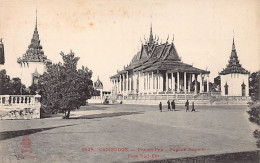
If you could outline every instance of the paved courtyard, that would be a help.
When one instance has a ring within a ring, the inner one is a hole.
[[[73,119],[65,120],[57,117],[33,120],[4,120],[0,121],[0,162],[126,162],[145,161],[157,159],[177,158],[187,156],[194,156],[226,153],[233,152],[248,151],[257,149],[255,144],[256,140],[253,138],[252,133],[257,126],[250,123],[246,111],[248,106],[196,106],[196,113],[186,112],[184,106],[177,106],[177,111],[168,112],[165,106],[163,112],[159,112],[158,106],[127,105],[124,104],[120,105],[91,105],[70,113]]]

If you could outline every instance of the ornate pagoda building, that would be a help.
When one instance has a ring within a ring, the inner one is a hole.
[[[149,39],[145,39],[145,43],[141,45],[141,50],[136,53],[132,59],[129,65],[125,66],[123,70],[119,71],[114,75],[109,78],[113,84],[112,91],[112,95],[115,95],[117,97],[121,96],[124,99],[136,99],[132,97],[138,97],[150,95],[154,95],[156,96],[166,94],[172,94],[170,95],[181,94],[190,95],[190,97],[194,97],[198,93],[209,92],[209,82],[208,78],[210,72],[205,70],[200,69],[188,64],[182,62],[174,44],[174,39],[170,42],[168,42],[168,37],[166,43],[158,43],[159,37],[153,36],[152,28],[151,26]],[[156,99],[156,97],[150,96],[151,98]]]
[[[17,59],[17,63],[20,64],[21,72],[21,73],[20,77],[23,84],[27,87],[31,86],[32,84],[36,84],[38,81],[39,76],[45,71],[46,67],[46,63],[50,62],[50,60],[48,60],[46,55],[44,55],[44,52],[40,43],[39,35],[37,25],[37,10],[36,12],[36,22],[34,31],[33,36],[26,52],[23,56]]]
[[[250,72],[245,69],[242,66],[239,62],[238,57],[236,50],[234,41],[234,37],[233,36],[233,41],[231,54],[229,59],[227,67],[224,69],[219,73],[221,81],[221,95],[224,96],[249,96],[249,78]]]

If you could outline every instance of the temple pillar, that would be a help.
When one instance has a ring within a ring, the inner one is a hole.
[[[119,75],[119,91],[121,94],[122,90],[122,77],[123,76]]]
[[[129,82],[129,79],[128,72],[127,70],[126,77],[126,92],[129,92],[129,84],[128,86]]]
[[[163,89],[163,78],[162,74],[160,75],[159,73],[159,77],[160,81],[159,79],[160,85],[160,90],[162,93]]]
[[[186,79],[187,81],[186,76],[186,72],[184,72],[184,90],[185,94],[187,91],[186,87],[187,83]]]
[[[132,78],[133,77],[129,78],[129,91],[127,92],[131,92],[132,88]]]
[[[153,70],[152,72],[152,77],[151,88],[151,92],[155,91],[154,90],[154,81]]]
[[[125,74],[121,74],[123,75],[123,90],[121,91],[125,92]]]
[[[180,75],[178,71],[177,73],[177,91],[179,94],[180,90],[180,79],[179,75]]]
[[[194,81],[194,94],[198,93],[197,92],[197,88],[196,83],[197,85],[196,78],[195,74],[192,74],[192,81],[194,78],[195,83]]]
[[[167,92],[169,87],[168,77],[168,73],[166,71],[166,75],[165,88],[166,93]]]
[[[175,92],[175,78],[173,74],[174,73],[170,73],[172,74],[172,90],[174,94]]]
[[[209,91],[209,74],[207,74],[207,94]]]
[[[139,79],[138,77],[139,83],[139,88],[138,89],[140,94],[142,91],[142,85],[141,72],[139,70]]]
[[[150,72],[148,72],[148,92],[150,92]]]
[[[156,91],[158,95],[159,85],[159,71],[157,69],[156,82]]]
[[[188,90],[189,94],[191,91],[191,84],[192,78],[191,74],[189,74],[188,83]]]
[[[204,81],[203,80],[202,73],[200,73],[201,80],[200,85],[200,93],[202,93],[204,89],[204,82],[203,84]]]

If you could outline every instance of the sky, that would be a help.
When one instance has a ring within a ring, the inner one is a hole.
[[[38,29],[42,46],[44,51],[48,58],[54,62],[63,61],[59,54],[62,51],[67,54],[72,50],[80,59],[78,65],[79,69],[82,65],[86,66],[93,71],[92,81],[96,81],[98,77],[103,83],[105,90],[110,90],[111,84],[109,77],[116,74],[117,70],[122,70],[125,65],[129,64],[133,57],[141,47],[141,39],[144,43],[144,37],[148,38],[151,26],[152,24],[153,33],[160,37],[159,41],[165,42],[169,34],[169,41],[172,41],[173,35],[176,48],[184,63],[192,64],[198,68],[210,70],[210,80],[212,81],[218,74],[227,65],[231,50],[233,37],[234,35],[237,52],[240,62],[244,68],[252,72],[260,70],[260,0],[213,0],[18,0],[0,0],[0,38],[2,38],[5,48],[5,68],[11,77],[15,77],[19,76],[19,65],[17,62],[17,58],[22,56],[26,51],[31,40],[35,26],[36,8],[38,12]]]

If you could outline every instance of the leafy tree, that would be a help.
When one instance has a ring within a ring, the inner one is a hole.
[[[9,77],[6,73],[6,70],[4,69],[0,71],[0,94],[2,95],[9,94],[10,84],[10,75]]]
[[[260,82],[260,71],[256,72],[255,72],[250,75],[249,84],[249,90],[251,98],[253,102],[249,104],[250,110],[248,112],[249,116],[249,120],[253,123],[258,124],[256,125],[260,126],[260,103],[259,96],[260,92],[259,88]],[[257,140],[257,147],[260,148],[260,132],[259,130],[255,130],[253,134],[254,134],[254,136]]]
[[[5,69],[4,69],[0,71],[0,94],[3,95],[13,95],[28,94],[27,90],[26,92],[26,86],[21,83],[21,79],[19,78],[12,78],[11,80],[9,74],[8,76]]]
[[[68,119],[70,115],[71,110],[77,109],[81,106],[86,104],[86,100],[90,98],[92,94],[93,90],[93,83],[91,79],[92,75],[92,71],[87,68],[83,66],[81,69],[77,70],[77,65],[79,58],[74,56],[74,54],[72,51],[66,55],[62,52],[60,54],[62,57],[64,63],[60,63],[56,64],[54,63],[47,65],[47,72],[40,76],[38,86],[40,88],[42,97],[41,102],[45,110],[56,113],[58,112],[62,112],[65,114],[64,118]]]
[[[13,78],[11,81],[11,85],[10,83],[11,89],[9,90],[9,94],[12,95],[28,94],[30,92],[26,91],[26,89],[25,84],[24,86],[21,82],[21,79],[19,78]]]
[[[255,72],[250,75],[249,80],[249,93],[253,101],[258,100],[259,100],[260,93],[259,88],[260,82],[259,84],[260,80],[260,71],[256,72]]]

